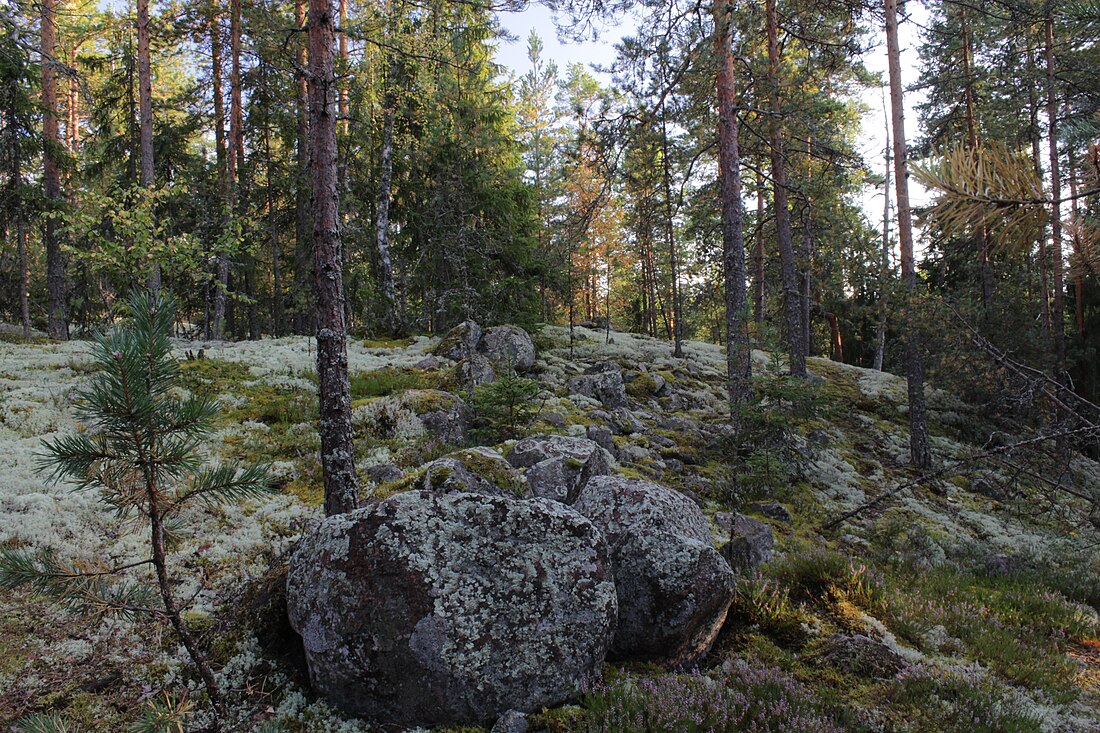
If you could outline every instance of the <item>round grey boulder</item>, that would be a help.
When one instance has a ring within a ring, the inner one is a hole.
[[[562,703],[586,690],[597,678],[614,631],[618,605],[604,541],[594,525],[564,505],[544,500],[521,500],[463,493],[406,492],[351,513],[327,518],[304,537],[291,558],[287,583],[290,623],[303,638],[313,689],[337,708],[388,725],[487,724],[508,710],[527,712]]]
[[[602,450],[595,441],[580,437],[556,435],[538,435],[525,438],[516,443],[507,456],[508,463],[518,468],[526,468],[551,458],[562,458],[576,461],[578,469],[593,453]]]
[[[520,373],[525,373],[533,367],[536,356],[536,350],[528,333],[522,328],[512,325],[503,325],[487,329],[481,339],[480,350],[491,362],[499,367],[509,367]]]
[[[445,493],[461,492],[514,497],[524,497],[528,494],[527,483],[523,476],[498,453],[490,448],[478,446],[473,448],[457,451],[424,465],[412,488]]]
[[[606,407],[613,409],[628,406],[627,397],[621,373],[617,370],[607,370],[573,377],[567,381],[567,389],[572,396],[577,394],[597,400]]]
[[[464,401],[456,395],[445,391],[444,390],[409,390],[398,397],[399,402],[416,415],[428,431],[447,443],[461,444],[465,442],[473,420],[473,413]]]
[[[573,507],[594,522],[611,545],[619,607],[618,627],[612,649],[617,658],[650,661],[681,667],[693,665],[706,654],[720,630],[733,597],[736,576],[713,546],[709,524],[695,502],[675,491],[649,482],[600,475],[589,480]]]
[[[455,361],[464,359],[476,352],[479,343],[483,335],[483,330],[481,326],[472,320],[467,320],[459,324],[446,333],[438,344],[432,350],[432,354]]]

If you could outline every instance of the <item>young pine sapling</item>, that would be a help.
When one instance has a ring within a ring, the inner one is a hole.
[[[256,497],[269,491],[266,466],[205,465],[200,452],[203,441],[211,434],[220,406],[205,396],[179,396],[179,367],[171,352],[170,338],[174,309],[171,298],[139,292],[128,301],[129,322],[97,340],[93,352],[98,370],[77,396],[77,416],[88,428],[45,441],[40,467],[53,481],[69,480],[77,491],[98,491],[100,499],[120,518],[137,517],[148,537],[148,556],[112,566],[97,558],[64,560],[53,550],[0,549],[0,588],[11,589],[24,586],[77,612],[96,614],[115,613],[130,617],[152,617],[169,623],[184,646],[208,694],[216,716],[215,728],[225,714],[223,697],[206,655],[184,617],[185,606],[176,596],[167,558],[185,507],[196,502],[208,504],[229,503]],[[134,577],[136,570],[151,566],[155,586]]]

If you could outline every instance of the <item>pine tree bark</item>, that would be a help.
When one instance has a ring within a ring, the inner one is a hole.
[[[770,109],[772,116],[770,124],[770,140],[773,187],[773,209],[776,222],[777,241],[780,257],[784,307],[788,334],[790,373],[795,376],[806,377],[806,347],[802,322],[802,308],[800,300],[800,290],[790,220],[786,166],[786,147],[783,128],[780,95],[778,28],[776,0],[766,0],[766,23],[768,54],[768,80]]]
[[[912,466],[922,471],[931,468],[932,460],[927,426],[922,356],[919,336],[913,322],[913,302],[916,296],[917,284],[914,258],[911,214],[908,191],[907,148],[904,120],[903,88],[901,80],[897,12],[897,0],[885,0],[885,18],[893,131],[893,146],[899,240],[903,282],[908,296],[904,311],[905,339],[905,354],[908,388],[910,435],[910,455]]]
[[[754,290],[754,319],[757,324],[763,324],[765,307],[765,266],[764,233],[765,203],[763,175],[758,172],[757,177],[756,208],[756,232],[754,244],[754,276],[753,280]]]
[[[150,33],[149,0],[137,0],[137,25],[138,47],[137,59],[139,108],[141,186],[146,189],[153,189],[154,183],[153,114],[152,110]],[[161,288],[161,273],[160,264],[154,258],[149,261],[147,276],[147,287],[155,293]]]
[[[1048,126],[1047,130],[1052,199],[1051,226],[1051,259],[1052,301],[1051,324],[1055,350],[1058,379],[1062,380],[1066,359],[1064,286],[1062,252],[1061,191],[1060,164],[1058,152],[1058,141],[1057,98],[1053,18],[1048,8],[1044,24],[1044,54],[1046,77],[1046,110]]]
[[[59,157],[61,150],[57,112],[57,79],[56,72],[58,0],[42,0],[40,5],[41,19],[42,88],[41,93],[43,109],[43,181],[47,210],[44,233],[47,262],[47,331],[50,338],[68,340],[67,280],[57,221],[62,203]]]
[[[312,331],[315,322],[311,295],[312,287],[312,228],[310,207],[311,187],[309,156],[309,109],[307,83],[308,52],[306,43],[302,43],[298,51],[297,68],[297,146],[296,157],[297,169],[295,209],[295,289],[297,297],[295,332],[304,334]],[[296,4],[296,21],[298,28],[305,29],[307,23],[306,0],[299,0]]]
[[[717,63],[716,86],[719,134],[719,172],[722,210],[723,258],[723,275],[725,295],[726,358],[731,420],[738,424],[738,408],[752,397],[751,363],[746,315],[746,288],[740,172],[740,159],[738,133],[736,75],[732,46],[732,2],[717,0],[712,9],[715,27],[713,43]]]
[[[224,338],[229,268],[229,257],[222,244],[230,224],[232,200],[229,165],[229,152],[226,139],[223,79],[223,52],[220,15],[220,1],[212,0],[209,23],[211,55],[211,76],[213,92],[215,147],[221,210],[219,214],[220,233],[219,246],[215,254],[213,312],[208,337],[219,339]]]
[[[879,277],[879,290],[878,317],[875,333],[875,348],[873,358],[873,370],[882,371],[884,364],[885,337],[889,304],[888,296],[890,272],[890,195],[892,168],[891,137],[890,126],[888,120],[885,126],[886,147],[883,226]]]
[[[351,404],[348,368],[338,196],[337,165],[338,154],[336,129],[338,96],[334,71],[335,29],[332,0],[309,0],[309,63],[308,84],[310,117],[310,156],[312,189],[314,290],[316,299],[321,455],[325,492],[325,511],[329,516],[356,509],[359,489],[355,465],[351,423]]]
[[[683,338],[683,317],[679,281],[679,274],[673,214],[671,175],[666,110],[662,110],[662,148],[666,245],[669,251],[672,301],[671,305],[673,324],[674,358],[683,358],[682,342]]]
[[[1033,162],[1037,176],[1042,179],[1040,132],[1038,117],[1039,103],[1036,87],[1038,83],[1038,72],[1035,54],[1030,35],[1025,33],[1027,40],[1027,58],[1028,78],[1034,80],[1035,84],[1027,84],[1029,101],[1029,134],[1031,145]],[[1044,337],[1049,336],[1051,323],[1050,304],[1049,269],[1045,232],[1039,235],[1038,252],[1040,283],[1040,307],[1041,329]]]

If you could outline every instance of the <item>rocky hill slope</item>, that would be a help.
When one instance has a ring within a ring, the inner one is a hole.
[[[566,329],[547,326],[534,338],[537,354],[513,346],[503,331],[489,354],[476,354],[457,332],[452,338],[352,343],[349,356],[360,472],[371,497],[393,497],[411,489],[496,491],[573,501],[590,474],[653,482],[685,495],[703,514],[715,545],[737,571],[729,610],[695,671],[675,671],[664,660],[611,662],[584,697],[510,724],[554,731],[702,730],[1003,731],[1100,731],[1100,534],[1089,520],[1089,496],[1100,496],[1100,466],[1080,456],[1058,465],[1014,454],[1012,462],[978,457],[990,445],[1011,443],[1014,431],[941,391],[928,395],[936,465],[957,467],[920,483],[906,468],[905,381],[891,375],[813,359],[811,385],[786,381],[768,354],[753,353],[760,402],[743,413],[741,432],[729,431],[722,348],[689,341],[684,359],[674,359],[668,343],[634,335],[580,330],[571,350]],[[280,491],[264,501],[193,511],[184,521],[189,535],[173,558],[193,623],[204,629],[241,730],[369,730],[311,695],[286,630],[271,621],[280,594],[271,572],[321,512],[313,351],[307,338],[229,344],[179,343],[185,389],[216,395],[225,407],[225,424],[209,445],[210,455],[268,461]],[[196,685],[176,643],[156,624],[117,618],[80,620],[19,590],[0,599],[0,721],[14,721],[33,713],[56,713],[79,730],[117,730],[165,705],[164,690],[177,706]],[[77,429],[70,397],[89,369],[87,344],[0,343],[0,547],[56,549],[61,556],[98,556],[104,563],[141,556],[143,539],[132,525],[101,510],[95,497],[50,484],[34,471],[41,437]],[[598,445],[607,463],[589,468],[588,458],[549,454],[513,460],[523,436],[568,436]],[[829,521],[900,484],[914,485],[827,531]],[[514,366],[533,382],[509,381],[511,391],[490,390]],[[196,704],[187,721],[200,730],[204,713]]]

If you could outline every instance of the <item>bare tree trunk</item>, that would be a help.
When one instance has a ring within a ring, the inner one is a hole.
[[[40,5],[41,17],[42,89],[44,147],[43,152],[43,181],[47,210],[44,233],[47,262],[47,331],[50,338],[68,340],[67,287],[64,256],[62,252],[57,220],[62,202],[59,160],[61,149],[58,126],[56,65],[57,41],[57,18],[58,0],[42,0]]]
[[[879,278],[879,312],[876,327],[875,349],[873,360],[873,369],[883,371],[884,359],[885,337],[889,301],[888,297],[890,265],[890,195],[892,168],[891,139],[890,125],[887,118],[885,129],[886,138],[885,163],[884,209],[883,218],[883,232]]]
[[[79,102],[80,98],[79,89],[79,80],[75,72],[69,79],[68,110],[67,133],[69,150],[73,153],[77,152],[80,142],[79,126],[80,122]],[[77,64],[78,43],[74,42],[70,50],[69,60],[70,68],[76,70]]]
[[[383,124],[380,161],[380,171],[376,207],[376,241],[379,263],[379,276],[384,303],[383,328],[389,335],[396,335],[404,329],[398,319],[392,261],[389,244],[390,217],[389,213],[392,193],[392,175],[394,144],[394,133],[397,97],[393,87],[397,70],[397,61],[391,57],[387,71],[386,88],[383,104]]]
[[[776,221],[777,239],[781,263],[781,279],[784,292],[784,307],[789,343],[790,373],[795,376],[806,376],[806,345],[803,340],[802,311],[800,300],[800,290],[794,251],[790,220],[786,168],[786,148],[783,129],[780,96],[778,26],[776,0],[766,0],[766,18],[768,49],[768,84],[772,118],[770,126],[772,174],[773,182],[773,208]]]
[[[154,184],[153,115],[152,109],[149,0],[137,0],[137,24],[138,44],[137,65],[138,69],[141,169],[141,187],[152,190]],[[155,293],[161,288],[161,276],[160,265],[154,257],[149,263],[147,277],[147,287]]]
[[[1062,252],[1062,230],[1060,201],[1061,195],[1060,164],[1057,145],[1058,132],[1053,20],[1049,9],[1045,21],[1045,41],[1044,54],[1046,69],[1046,109],[1048,121],[1048,131],[1049,160],[1052,196],[1051,229],[1051,268],[1053,293],[1051,318],[1056,358],[1056,371],[1061,382],[1066,360],[1064,290]]]
[[[736,76],[732,45],[732,1],[716,0],[712,10],[715,24],[714,48],[717,61],[716,88],[718,107],[719,145],[719,172],[722,208],[723,258],[723,276],[725,291],[725,311],[727,371],[731,418],[735,424],[739,423],[738,407],[752,397],[751,361],[747,325],[745,318],[746,299],[745,261],[738,133]]]
[[[1027,33],[1027,62],[1030,78],[1035,80],[1036,84],[1028,84],[1030,129],[1029,134],[1031,140],[1032,158],[1037,175],[1042,179],[1040,143],[1040,133],[1038,119],[1039,102],[1035,87],[1038,82],[1038,72],[1034,49],[1031,44],[1031,36]],[[1045,232],[1039,235],[1038,252],[1040,275],[1040,309],[1042,333],[1047,336],[1050,332],[1051,321],[1050,304],[1049,271]]]
[[[212,0],[210,20],[211,73],[214,107],[214,123],[216,162],[219,181],[219,194],[221,200],[219,246],[215,256],[213,311],[208,337],[224,339],[229,270],[229,257],[223,246],[224,238],[227,234],[232,217],[232,195],[231,190],[229,152],[226,140],[223,80],[223,54],[220,14],[220,1]]]
[[[325,511],[329,516],[350,511],[357,507],[359,486],[355,467],[347,354],[337,178],[337,91],[334,73],[335,28],[331,0],[309,0],[309,67],[308,82],[310,113],[310,155],[312,179],[313,249],[314,288],[317,301],[317,332],[321,454],[325,491]]]
[[[665,209],[665,217],[666,243],[669,251],[672,289],[672,302],[671,307],[673,320],[674,358],[683,358],[682,342],[683,338],[683,315],[679,284],[679,277],[673,216],[671,173],[667,127],[667,119],[666,110],[662,110],[662,149]]]
[[[964,77],[964,99],[966,114],[967,135],[969,148],[976,153],[978,146],[976,100],[972,64],[972,52],[966,6],[959,6],[961,29],[963,73]],[[993,284],[987,231],[984,224],[980,224],[977,228],[979,255],[979,273],[983,312],[987,319],[992,304]]]
[[[20,290],[20,307],[22,331],[25,338],[29,338],[31,334],[31,323],[29,303],[30,274],[26,242],[26,227],[22,212],[22,206],[20,202],[17,209],[16,233],[18,256],[20,272],[19,284]]]
[[[765,266],[764,233],[763,225],[765,208],[764,183],[762,174],[757,172],[757,186],[756,205],[757,227],[754,245],[754,319],[757,324],[763,324],[764,320],[765,290]]]
[[[298,52],[297,139],[297,170],[295,210],[295,230],[296,234],[295,257],[295,288],[298,298],[308,298],[311,291],[312,273],[312,229],[310,208],[309,111],[306,68],[308,61],[307,45],[303,43]],[[296,333],[308,333],[312,331],[315,320],[312,305],[299,303],[295,327]],[[305,29],[307,21],[306,0],[298,0],[296,6],[296,21],[299,28]]]
[[[907,146],[904,124],[903,88],[901,80],[897,12],[897,0],[885,0],[885,16],[893,130],[894,169],[896,186],[899,239],[903,280],[908,296],[904,311],[906,336],[905,353],[908,386],[911,462],[916,469],[925,470],[931,468],[932,460],[926,418],[922,357],[919,337],[913,323],[913,308],[917,287],[914,257],[911,213],[908,193]]]
[[[279,240],[279,225],[276,213],[275,198],[272,182],[272,171],[273,165],[270,141],[270,128],[265,126],[264,130],[266,207],[269,227],[272,269],[272,316],[271,333],[277,337],[283,335],[284,323],[284,303]]]

